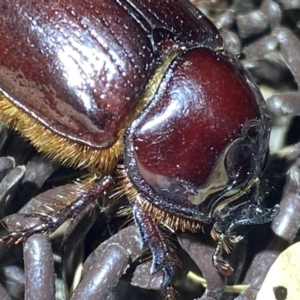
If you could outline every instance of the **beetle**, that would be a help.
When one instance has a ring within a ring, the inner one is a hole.
[[[89,203],[93,201],[113,183],[112,177],[116,178],[120,192],[128,197],[143,246],[149,247],[153,257],[151,273],[164,270],[164,286],[169,285],[175,271],[168,244],[161,232],[160,225],[176,230],[200,231],[205,226],[212,225],[211,236],[217,243],[211,262],[222,274],[229,275],[233,270],[223,257],[243,236],[236,233],[239,226],[270,222],[278,212],[278,206],[264,208],[259,191],[260,178],[267,158],[270,127],[270,118],[261,94],[253,79],[242,67],[237,58],[228,52],[218,31],[210,21],[187,0],[116,0],[94,1],[61,0],[15,1],[1,0],[0,37],[0,119],[28,139],[41,152],[65,165],[87,169],[91,175],[97,173],[98,180],[72,204],[48,219],[43,225],[27,230],[9,233],[2,241],[16,243],[39,231],[52,232],[67,218],[73,218]]]

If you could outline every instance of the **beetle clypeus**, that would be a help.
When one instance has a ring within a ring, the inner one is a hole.
[[[0,117],[2,121],[28,138],[37,149],[57,161],[76,168],[84,168],[97,173],[99,179],[93,187],[72,204],[53,216],[43,225],[19,232],[11,232],[3,241],[17,243],[37,231],[52,232],[67,218],[75,217],[82,208],[95,199],[112,183],[111,174],[118,173],[117,186],[128,197],[143,244],[151,249],[153,256],[152,272],[164,270],[164,286],[169,284],[174,274],[174,262],[170,258],[168,246],[158,226],[164,225],[176,230],[198,231],[208,224],[212,224],[211,236],[218,242],[212,260],[220,272],[227,275],[232,273],[232,268],[222,257],[223,251],[227,251],[242,238],[236,232],[237,226],[267,223],[278,213],[278,206],[269,209],[262,206],[258,191],[261,173],[267,157],[270,121],[263,98],[251,77],[242,68],[238,60],[224,49],[222,39],[213,24],[186,0],[112,0],[92,1],[61,0],[15,1],[1,0],[0,25]]]

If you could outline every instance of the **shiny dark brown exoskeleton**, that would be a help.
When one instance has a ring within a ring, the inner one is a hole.
[[[118,173],[118,185],[130,201],[143,244],[151,249],[153,256],[152,272],[162,269],[165,275],[164,284],[168,285],[174,273],[174,263],[169,257],[168,246],[160,231],[159,224],[177,230],[199,231],[204,224],[213,224],[211,234],[217,243],[212,263],[224,274],[230,274],[233,270],[221,255],[242,238],[234,233],[240,225],[259,224],[271,221],[278,211],[278,206],[268,209],[262,206],[258,192],[261,173],[267,156],[270,124],[264,101],[252,78],[242,68],[238,60],[224,49],[222,38],[211,22],[186,0],[84,0],[64,0],[14,1],[0,0],[0,119],[31,141],[37,149],[64,164],[98,173],[99,181],[74,204],[61,211],[42,226],[19,232],[10,233],[3,241],[18,242],[36,231],[52,231],[68,217],[73,217],[111,184],[111,174]]]

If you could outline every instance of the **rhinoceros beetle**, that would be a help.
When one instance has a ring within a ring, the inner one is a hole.
[[[52,216],[42,225],[18,232],[10,232],[2,241],[16,244],[37,231],[52,232],[68,218],[72,218],[116,181],[120,194],[126,194],[132,207],[135,222],[140,232],[142,245],[150,248],[153,256],[152,272],[164,270],[164,286],[168,285],[173,277],[175,268],[167,242],[162,235],[160,227],[165,226],[171,229],[196,232],[211,223],[211,236],[217,242],[212,261],[216,268],[225,275],[231,274],[233,270],[223,257],[242,237],[235,232],[242,225],[261,224],[271,221],[278,212],[278,206],[264,208],[259,191],[260,179],[267,156],[270,127],[270,118],[260,91],[251,77],[242,67],[237,58],[225,50],[220,34],[211,22],[187,0],[61,0],[17,1],[0,0],[0,117],[3,122],[31,141],[38,151],[65,165],[88,170],[91,175],[97,175],[94,185],[73,203]]]

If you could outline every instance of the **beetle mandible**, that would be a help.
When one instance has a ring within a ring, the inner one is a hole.
[[[90,191],[78,198],[77,202],[56,215],[48,223],[31,230],[10,233],[3,241],[18,242],[36,231],[51,231],[68,217],[74,217],[84,205],[92,201],[112,183],[111,174],[117,171],[119,178],[118,184],[132,206],[135,223],[138,227],[143,245],[151,249],[153,257],[152,272],[164,270],[164,286],[169,284],[174,274],[175,267],[169,256],[168,246],[161,233],[159,225],[164,225],[176,230],[198,231],[207,224],[212,224],[211,236],[218,242],[212,260],[222,274],[231,274],[233,270],[221,255],[242,238],[235,233],[238,226],[270,222],[278,212],[278,206],[269,209],[262,206],[259,191],[260,176],[267,157],[270,126],[270,120],[263,98],[253,80],[234,56],[225,50],[221,36],[212,23],[187,0],[115,0],[95,1],[63,0],[15,1],[1,0],[0,31],[0,117],[3,122],[28,138],[37,149],[57,161],[76,168],[85,168],[98,174],[99,179]]]

